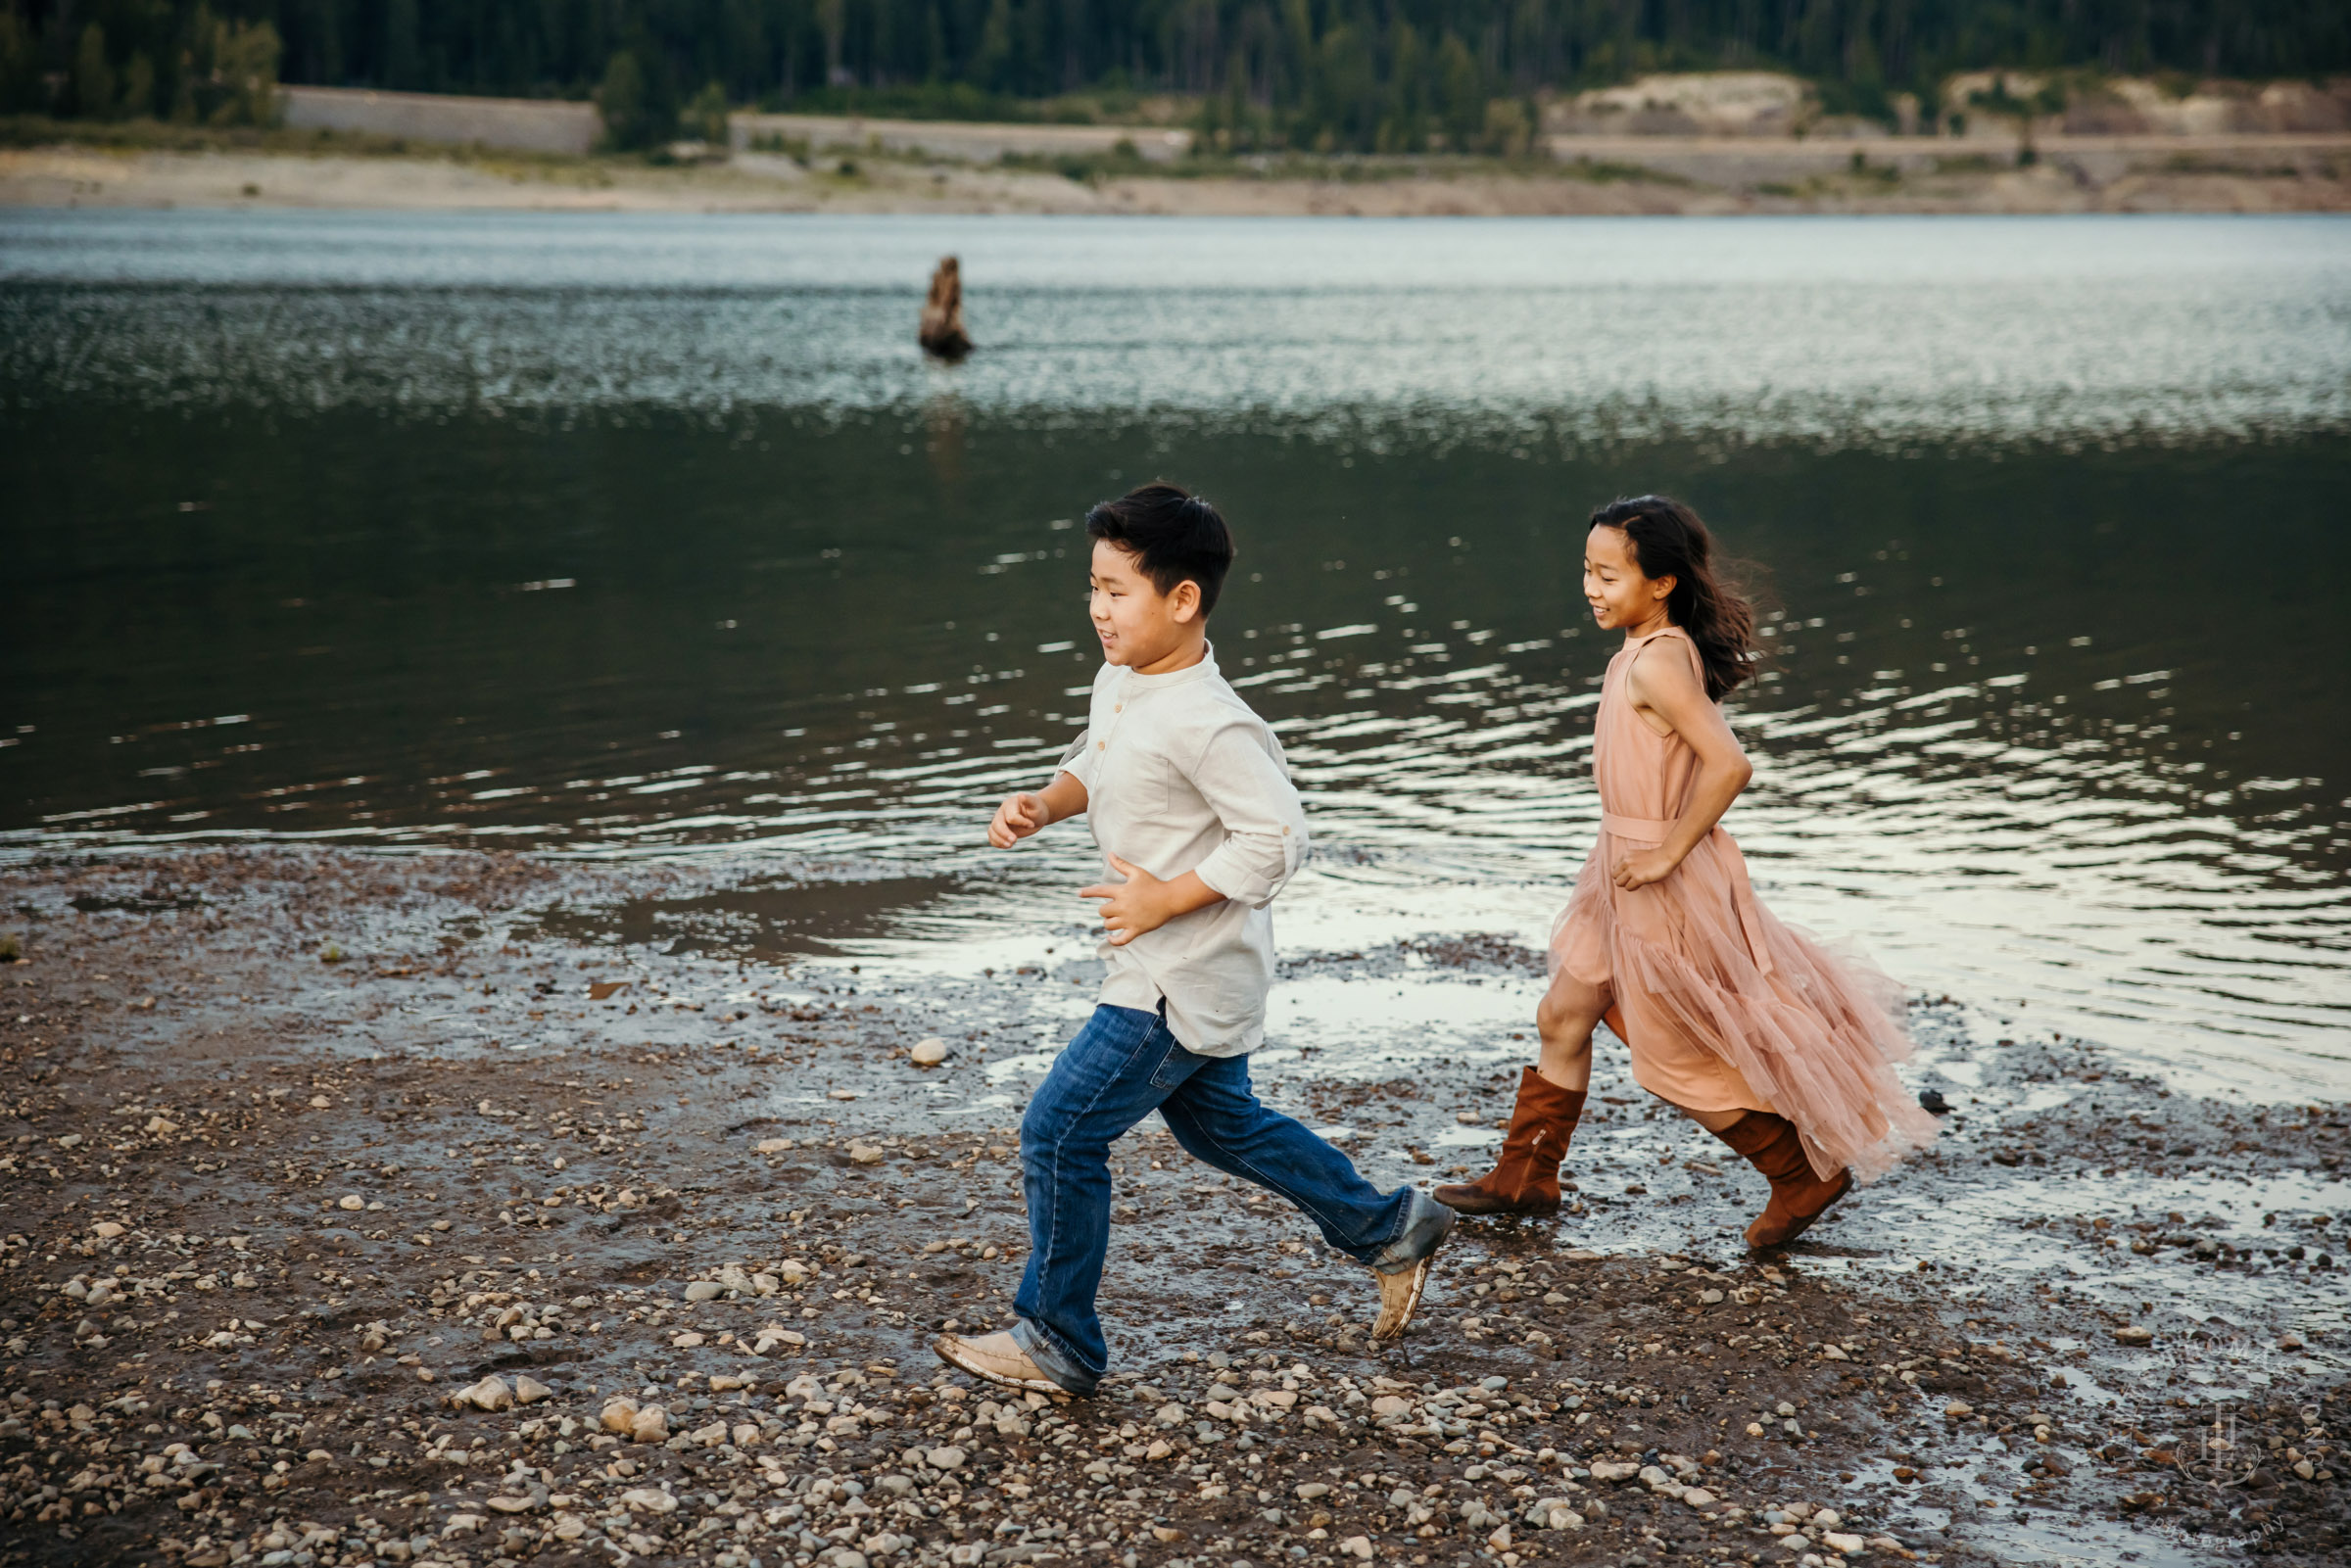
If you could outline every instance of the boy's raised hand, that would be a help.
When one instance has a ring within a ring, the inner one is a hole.
[[[998,848],[1010,848],[1021,838],[1033,834],[1052,822],[1052,815],[1038,793],[1023,791],[1012,794],[1001,803],[987,830],[987,836],[991,845]]]

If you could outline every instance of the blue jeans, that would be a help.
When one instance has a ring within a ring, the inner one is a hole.
[[[1111,1144],[1156,1108],[1179,1145],[1194,1158],[1283,1197],[1315,1220],[1328,1244],[1368,1265],[1402,1236],[1410,1211],[1410,1187],[1383,1196],[1357,1171],[1348,1157],[1295,1119],[1268,1109],[1253,1095],[1247,1058],[1195,1055],[1177,1043],[1159,1014],[1102,1004],[1057,1060],[1027,1110],[1020,1132],[1032,1250],[1015,1302],[1016,1336],[1040,1367],[1071,1392],[1088,1393],[1107,1367],[1107,1346],[1094,1306],[1109,1239],[1111,1190],[1107,1154]]]

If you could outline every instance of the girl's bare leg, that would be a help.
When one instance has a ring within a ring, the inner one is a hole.
[[[1592,1033],[1609,1005],[1608,993],[1563,973],[1558,974],[1537,1009],[1537,1029],[1541,1044],[1536,1073],[1554,1086],[1581,1093],[1588,1090],[1592,1064]]]

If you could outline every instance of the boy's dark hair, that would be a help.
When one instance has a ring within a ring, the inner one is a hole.
[[[1139,569],[1163,596],[1186,579],[1198,584],[1203,618],[1213,610],[1236,552],[1228,527],[1213,504],[1176,485],[1156,480],[1132,490],[1120,499],[1099,502],[1086,513],[1085,530],[1092,539],[1109,542],[1133,556]]]

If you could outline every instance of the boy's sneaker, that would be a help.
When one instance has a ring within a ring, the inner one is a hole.
[[[1037,1360],[1021,1335],[1015,1332],[1001,1332],[976,1337],[942,1335],[933,1343],[935,1351],[947,1363],[987,1382],[1024,1391],[1083,1396],[1094,1392],[1094,1380],[1074,1371],[1066,1381],[1058,1379]]]
[[[1371,1265],[1379,1283],[1381,1307],[1371,1334],[1375,1340],[1389,1340],[1401,1335],[1415,1314],[1433,1265],[1433,1258],[1458,1218],[1456,1212],[1417,1189],[1411,1189],[1404,1230]]]

